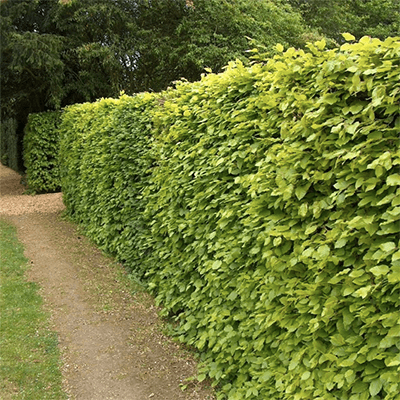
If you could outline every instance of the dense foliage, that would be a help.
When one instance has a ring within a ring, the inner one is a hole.
[[[104,99],[95,103],[87,103],[68,107],[64,112],[60,129],[61,141],[60,155],[61,161],[61,177],[63,193],[63,200],[67,207],[67,212],[71,218],[83,225],[88,233],[100,247],[114,254],[136,269],[144,255],[147,245],[143,239],[143,230],[148,230],[142,216],[145,203],[140,191],[147,186],[152,160],[150,152],[152,120],[151,111],[158,103],[157,96],[148,93],[129,97],[125,95],[117,99]]]
[[[140,2],[138,22],[140,40],[138,50],[140,54],[136,73],[139,78],[139,90],[163,90],[175,80],[184,78],[190,81],[199,80],[206,67],[220,73],[229,61],[237,59],[246,60],[246,52],[251,46],[249,38],[269,49],[278,42],[292,46],[301,47],[305,45],[305,34],[307,30],[301,16],[283,1],[255,0],[180,0],[155,0]]]
[[[246,35],[270,48],[277,41],[295,46],[304,45],[303,35],[305,28],[300,15],[289,7],[270,1],[255,1],[197,0],[193,2],[182,0],[113,0],[12,0],[0,2],[1,16],[1,120],[14,116],[18,122],[17,141],[21,143],[28,114],[57,109],[70,104],[92,101],[102,97],[117,97],[122,89],[130,94],[142,91],[158,91],[164,89],[174,81],[183,77],[190,80],[198,80],[206,67],[218,72],[231,60],[239,57],[245,60],[246,50],[250,47]]]
[[[346,32],[350,32],[358,39],[366,35],[384,40],[387,37],[400,35],[400,6],[398,0],[287,0],[294,9],[300,12],[308,25],[318,30],[328,38],[335,40],[339,43],[343,43],[342,33]]]
[[[47,112],[32,114],[29,115],[27,125],[25,126],[24,145],[23,155],[26,174],[26,182],[29,193],[39,193],[54,192],[61,189],[59,171],[59,162],[58,158],[59,152],[59,135],[58,128],[60,121],[60,112]]]
[[[153,191],[149,190],[150,202],[147,208],[157,249],[148,265],[148,276],[160,302],[182,322],[178,330],[182,339],[203,351],[204,372],[221,383],[229,399],[257,398],[284,399],[395,399],[399,392],[400,251],[399,246],[400,153],[398,138],[400,127],[400,43],[392,40],[382,43],[365,37],[360,44],[342,46],[341,51],[325,51],[323,42],[318,43],[306,53],[292,49],[263,65],[254,65],[250,70],[237,65],[221,76],[209,76],[200,83],[179,85],[177,100],[166,103],[161,150],[162,163],[153,174]]]
[[[360,42],[327,51],[323,40],[309,46],[307,51],[288,50],[274,57],[247,68],[237,61],[221,75],[210,74],[197,83],[179,83],[176,90],[167,91],[152,112],[155,98],[149,95],[71,107],[66,111],[63,124],[62,168],[66,205],[76,220],[82,222],[94,239],[123,258],[128,253],[134,273],[144,276],[168,315],[176,316],[179,338],[201,350],[204,364],[199,379],[209,376],[220,385],[220,398],[241,399],[396,399],[399,393],[400,339],[400,252],[399,248],[400,212],[400,152],[398,138],[400,127],[400,41],[391,38],[383,42],[365,37]],[[140,264],[128,249],[141,257]]]

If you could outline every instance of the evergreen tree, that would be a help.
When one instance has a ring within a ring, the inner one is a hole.
[[[49,16],[50,11],[56,1],[48,0],[34,0],[30,1],[20,0],[4,1],[0,3],[1,17],[0,21],[1,49],[1,125],[1,147],[0,155],[1,161],[17,170],[22,170],[23,166],[21,157],[23,130],[29,113],[43,111],[49,108],[59,107],[63,94],[64,64],[60,56],[64,48],[64,38],[54,32],[53,25]],[[2,129],[6,127],[12,127],[12,129]]]

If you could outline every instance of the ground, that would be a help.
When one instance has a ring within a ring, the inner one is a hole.
[[[58,334],[63,366],[64,387],[69,399],[88,400],[116,399],[121,400],[165,400],[214,399],[209,385],[185,380],[196,374],[197,365],[192,353],[163,334],[164,323],[158,316],[152,297],[141,290],[136,290],[123,266],[103,254],[86,238],[81,234],[76,226],[62,217],[64,207],[61,193],[31,196],[23,194],[24,190],[18,174],[0,164],[0,217],[16,226],[19,239],[24,246],[26,256],[31,266],[27,277],[40,285],[40,293],[51,316],[52,327]],[[181,385],[187,385],[186,391],[182,391]]]

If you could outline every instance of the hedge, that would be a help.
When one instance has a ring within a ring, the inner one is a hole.
[[[43,193],[60,191],[61,187],[59,172],[59,136],[58,127],[60,123],[61,112],[57,111],[30,114],[26,125],[24,129],[23,153],[24,163],[26,171],[26,181],[29,193]]]
[[[205,364],[200,380],[207,375],[219,382],[229,399],[257,398],[264,399],[394,399],[399,394],[400,328],[399,174],[400,88],[400,43],[389,39],[384,43],[364,37],[359,44],[346,44],[339,50],[325,51],[323,41],[309,47],[309,52],[291,50],[248,69],[237,63],[220,76],[210,75],[200,83],[179,85],[177,99],[166,103],[160,135],[160,166],[153,172],[152,185],[144,194],[149,196],[147,215],[157,249],[148,263],[148,277],[166,311],[177,315],[181,339],[201,350]]]
[[[144,206],[141,190],[146,186],[152,162],[150,151],[152,122],[150,112],[158,101],[157,96],[148,93],[131,97],[124,95],[117,99],[102,99],[95,103],[76,104],[65,109],[60,128],[61,142],[60,157],[63,200],[67,208],[67,214],[74,220],[84,226],[87,233],[103,250],[116,255],[134,270],[146,252],[146,242],[142,244],[141,233],[145,228],[142,216]]]
[[[365,37],[359,43],[345,44],[340,49],[326,50],[323,41],[308,45],[307,51],[275,47],[279,53],[271,59],[260,57],[250,69],[234,62],[220,75],[210,74],[197,83],[178,83],[176,90],[164,93],[165,103],[159,108],[151,94],[131,99],[133,107],[129,118],[121,108],[121,118],[133,121],[128,130],[113,114],[122,100],[110,100],[69,108],[64,115],[62,148],[64,197],[70,213],[103,245],[121,255],[139,276],[144,276],[166,313],[179,321],[176,331],[182,341],[199,349],[203,363],[199,379],[212,378],[219,389],[219,399],[311,399],[330,400],[398,399],[400,358],[400,274],[399,225],[400,207],[399,141],[400,123],[400,38],[381,41]],[[140,114],[135,104],[148,97]]]

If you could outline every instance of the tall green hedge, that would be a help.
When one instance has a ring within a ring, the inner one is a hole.
[[[149,111],[155,102],[151,95],[123,100],[134,104],[129,118],[121,108],[121,116],[133,122],[128,129],[113,116],[121,100],[108,100],[68,109],[64,115],[62,145],[64,197],[71,214],[107,247],[134,260],[131,267],[146,279],[166,312],[180,321],[176,331],[181,340],[200,349],[203,365],[199,379],[209,376],[220,386],[219,398],[244,399],[394,400],[399,398],[400,342],[400,176],[399,172],[400,94],[400,39],[377,40],[364,37],[359,43],[343,45],[340,49],[326,50],[323,41],[310,45],[307,51],[275,49],[280,53],[270,60],[262,57],[250,69],[233,62],[223,74],[205,76],[200,83],[179,83],[176,90],[163,94],[166,103]],[[145,98],[149,98],[140,114],[136,104]],[[132,233],[136,223],[142,228]]]
[[[292,50],[247,69],[238,64],[219,76],[210,75],[200,83],[178,85],[176,100],[165,103],[160,139],[160,166],[155,169],[148,192],[147,218],[152,221],[152,235],[159,246],[148,263],[148,277],[166,311],[177,315],[181,339],[202,351],[205,364],[201,378],[208,375],[221,384],[229,399],[395,399],[399,394],[400,337],[400,253],[399,249],[400,181],[399,169],[400,95],[400,42],[388,39],[385,43],[365,38],[358,44],[346,44],[339,50],[325,51],[323,41],[309,46],[309,52]]]
[[[28,187],[28,191],[32,193],[38,193],[55,192],[60,190],[59,162],[58,158],[59,154],[59,134],[58,129],[61,113],[58,111],[30,114],[26,125],[24,129],[24,146],[23,153],[24,163],[26,170],[26,182]]]

